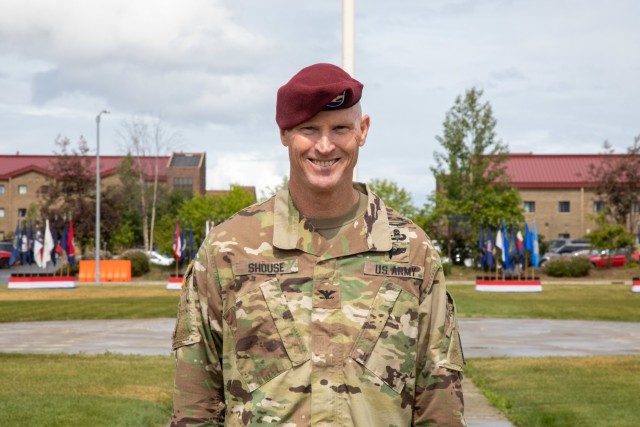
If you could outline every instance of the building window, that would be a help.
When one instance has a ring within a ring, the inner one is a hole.
[[[27,209],[23,208],[19,208],[18,211],[18,217],[22,217],[20,218],[26,217],[27,213]]]
[[[27,194],[27,186],[25,185],[19,185],[18,188],[18,194],[22,195]]]
[[[175,177],[174,179],[173,186],[175,191],[180,191],[193,192],[193,179],[189,177]]]
[[[524,212],[529,213],[533,213],[537,210],[536,209],[535,201],[525,201],[524,204]]]
[[[559,204],[559,212],[563,213],[567,213],[571,211],[570,208],[570,202],[568,201],[560,201]]]
[[[602,201],[594,201],[593,206],[593,212],[596,213],[601,213],[605,211],[605,203]]]
[[[0,195],[6,194],[5,193],[5,187],[4,185],[0,185]]]
[[[634,202],[632,205],[632,213],[640,213],[640,202]]]
[[[0,218],[6,217],[5,216],[5,210],[4,208],[0,208]]]
[[[558,236],[560,239],[568,239],[570,238],[570,234],[568,233],[559,233]]]

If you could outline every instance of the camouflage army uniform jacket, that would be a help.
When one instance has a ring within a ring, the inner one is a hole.
[[[440,259],[423,230],[397,214],[361,184],[353,184],[368,197],[367,213],[344,226],[330,244],[296,209],[286,190],[267,201],[247,208],[212,230],[185,275],[173,343],[177,358],[172,426],[214,425],[353,426],[465,426],[461,383],[463,362],[453,301],[446,291]]]

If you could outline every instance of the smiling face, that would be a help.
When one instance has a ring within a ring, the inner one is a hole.
[[[332,195],[350,195],[352,191],[353,171],[357,162],[359,148],[364,145],[369,127],[369,118],[366,114],[362,117],[360,103],[350,108],[331,111],[322,111],[309,120],[294,127],[280,132],[282,144],[288,148],[290,164],[290,190],[302,197]]]

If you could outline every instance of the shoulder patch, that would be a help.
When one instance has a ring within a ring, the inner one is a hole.
[[[178,310],[176,323],[172,337],[172,349],[175,350],[180,347],[196,343],[201,340],[200,329],[201,324],[200,307],[200,303],[198,293],[194,283],[193,270],[193,262],[189,264],[183,280],[183,286],[178,306]]]
[[[409,252],[410,245],[409,238],[409,230],[407,227],[399,226],[399,224],[390,222],[391,229],[390,229],[392,245],[392,249],[390,250],[388,255],[389,259],[398,262],[408,262],[410,253]]]

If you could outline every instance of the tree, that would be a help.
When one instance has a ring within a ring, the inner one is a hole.
[[[121,249],[134,247],[143,243],[142,226],[142,218],[140,210],[140,188],[137,178],[138,174],[136,170],[135,162],[130,152],[122,160],[118,168],[119,185],[112,187],[108,187],[107,192],[113,193],[120,215],[120,221],[117,230],[114,231],[109,242],[110,247]]]
[[[268,186],[261,192],[261,196],[259,200],[264,201],[268,199],[277,193],[281,190],[288,188],[289,182],[288,176],[284,175],[282,178],[281,182],[273,187]]]
[[[603,145],[604,150],[601,163],[593,164],[588,165],[588,173],[591,179],[595,182],[597,195],[605,202],[605,212],[616,224],[627,226],[630,230],[634,230],[638,221],[640,202],[640,135],[635,137],[632,145],[627,149],[627,153],[622,155],[616,155],[610,143],[606,140]]]
[[[368,185],[372,192],[379,196],[385,203],[387,205],[391,207],[401,214],[409,218],[411,218],[417,214],[418,210],[413,203],[411,194],[403,188],[399,187],[396,183],[385,179],[372,179]]]
[[[464,97],[458,96],[453,107],[447,112],[443,125],[443,135],[435,137],[445,151],[433,153],[437,165],[431,169],[436,178],[436,189],[425,206],[425,213],[432,223],[444,225],[447,231],[440,229],[437,233],[448,236],[449,240],[454,238],[464,240],[468,245],[472,245],[481,224],[497,225],[503,221],[516,224],[522,222],[523,216],[520,207],[520,198],[516,190],[511,188],[505,166],[508,153],[508,146],[496,138],[495,127],[497,122],[493,115],[491,104],[481,102],[483,91],[473,88],[466,92]]]
[[[173,234],[176,221],[188,228],[190,223],[193,225],[195,246],[203,241],[205,236],[205,226],[207,221],[212,221],[216,224],[223,222],[240,210],[256,202],[253,195],[238,185],[232,185],[229,192],[213,196],[206,195],[202,196],[196,195],[192,198],[183,202],[176,215],[169,214],[163,215],[159,222],[158,232],[159,248],[166,253],[170,253],[173,240]]]
[[[614,251],[625,248],[631,249],[635,243],[636,237],[634,233],[627,230],[625,226],[620,224],[612,224],[607,221],[606,214],[602,213],[595,219],[599,227],[591,232],[589,235],[591,245],[600,251],[607,250]]]
[[[49,219],[53,222],[71,217],[74,225],[75,240],[83,253],[95,235],[95,206],[96,201],[95,186],[95,177],[91,157],[86,155],[89,151],[86,140],[81,136],[76,148],[71,148],[71,141],[66,137],[57,136],[55,143],[60,151],[55,153],[56,157],[51,166],[53,175],[48,181],[47,185],[40,189],[39,194],[41,201],[40,215],[45,219]],[[101,199],[101,232],[108,234],[114,229],[118,222],[118,209],[112,209],[114,202],[106,193]]]
[[[122,123],[121,137],[125,143],[128,152],[132,153],[138,178],[141,217],[142,221],[142,232],[145,251],[149,251],[153,245],[159,182],[159,156],[164,155],[175,142],[177,136],[173,133],[166,130],[159,119],[147,120],[133,116],[130,120]],[[143,159],[149,156],[155,157],[150,171]],[[153,181],[151,195],[149,195],[147,177],[153,177]]]

